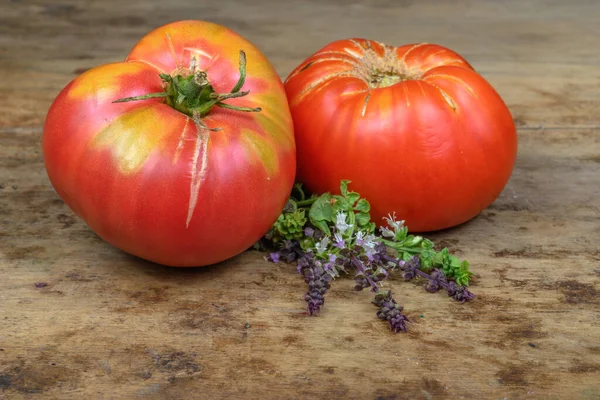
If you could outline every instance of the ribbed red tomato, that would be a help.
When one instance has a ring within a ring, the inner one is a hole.
[[[155,262],[172,266],[200,266],[222,261],[247,249],[268,230],[283,208],[293,185],[295,173],[295,147],[291,117],[282,82],[270,63],[253,44],[225,27],[201,21],[179,21],[156,29],[143,38],[133,49],[125,61],[99,66],[79,75],[61,91],[49,110],[43,132],[43,151],[47,173],[58,194],[99,236],[124,251]],[[153,93],[161,97],[117,103],[113,101]],[[245,72],[245,81],[238,78]]]
[[[385,215],[395,212],[399,218],[404,220],[411,231],[431,231],[451,227],[471,219],[495,200],[509,179],[515,162],[517,147],[516,129],[507,106],[489,83],[470,66],[464,58],[449,49],[434,44],[414,44],[395,48],[364,39],[350,39],[333,42],[306,59],[289,76],[284,83],[294,122],[298,161],[297,178],[314,192],[337,192],[341,178],[351,180],[352,188],[370,201],[374,220],[380,224]]]

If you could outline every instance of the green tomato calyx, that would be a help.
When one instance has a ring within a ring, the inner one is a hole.
[[[196,68],[196,60],[192,57],[189,69],[179,69],[172,75],[162,73],[159,75],[165,86],[165,91],[138,96],[119,99],[112,103],[116,103],[145,100],[153,98],[165,98],[168,105],[177,110],[197,120],[209,114],[212,108],[216,106],[243,112],[260,112],[261,108],[251,108],[234,106],[223,102],[228,99],[243,97],[249,94],[249,91],[241,91],[246,79],[246,56],[244,51],[240,49],[240,58],[239,65],[240,77],[231,92],[222,94],[216,92],[210,83],[206,72]]]

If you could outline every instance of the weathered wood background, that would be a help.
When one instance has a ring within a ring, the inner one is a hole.
[[[304,1],[234,0],[58,1],[3,0],[0,4],[0,398],[88,398],[209,399],[232,398],[298,399],[495,399],[600,399],[600,50],[600,2],[590,1],[512,0],[498,1],[334,0]],[[306,287],[292,266],[267,264],[259,253],[249,252],[215,267],[199,269],[168,269],[129,256],[100,241],[61,201],[46,178],[40,151],[41,127],[51,100],[66,83],[86,68],[124,58],[134,43],[152,28],[179,19],[203,19],[221,23],[246,36],[267,54],[283,78],[305,57],[332,40],[348,37],[365,37],[396,45],[422,41],[445,45],[463,54],[496,88],[508,104],[519,127],[520,150],[513,177],[497,201],[469,224],[428,236],[469,260],[477,274],[472,289],[479,296],[473,304],[455,304],[442,294],[430,295],[414,284],[395,279],[388,283],[414,322],[409,333],[393,336],[375,316],[369,293],[354,293],[349,279],[334,283],[321,318],[306,318],[302,296]],[[35,282],[47,282],[48,286],[36,289]]]

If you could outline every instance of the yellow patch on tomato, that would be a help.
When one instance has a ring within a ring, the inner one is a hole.
[[[258,163],[262,164],[268,176],[271,177],[275,175],[279,172],[279,164],[278,155],[274,148],[274,144],[264,137],[248,129],[242,129],[240,133],[240,137],[242,144],[249,153],[249,161],[252,163]]]
[[[121,84],[123,79],[123,75],[132,75],[140,72],[144,67],[142,64],[130,62],[120,62],[102,65],[91,69],[87,71],[74,80],[73,84],[69,90],[68,95],[69,97],[82,100],[95,97],[98,103],[111,102],[119,98],[117,93],[121,90]]]
[[[254,115],[255,120],[265,133],[273,138],[278,144],[282,145],[285,151],[293,151],[295,146],[293,131],[291,120],[288,111],[277,105],[286,101],[285,98],[279,100],[276,96],[268,94],[259,94],[255,103],[262,107],[262,111]]]
[[[93,147],[110,149],[114,159],[123,174],[131,174],[140,170],[152,152],[158,150],[167,130],[163,119],[154,107],[149,106],[134,109],[115,120],[95,137],[92,143]]]

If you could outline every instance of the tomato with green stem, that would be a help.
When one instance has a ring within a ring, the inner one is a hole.
[[[373,219],[380,226],[384,217],[393,212],[414,232],[433,231],[454,226],[471,219],[495,200],[506,184],[512,172],[517,152],[517,138],[515,126],[509,110],[497,92],[463,57],[448,48],[431,44],[417,44],[395,47],[364,39],[349,39],[332,42],[306,59],[292,71],[284,83],[294,122],[298,163],[297,178],[315,193],[337,192],[340,180],[351,180],[354,188],[370,202]]]
[[[292,121],[281,80],[265,56],[249,41],[223,26],[201,21],[179,21],[155,29],[137,43],[125,61],[95,67],[74,79],[60,92],[50,108],[44,126],[42,143],[45,166],[52,185],[67,204],[103,239],[126,252],[151,261],[170,266],[201,266],[216,263],[234,256],[247,249],[267,231],[283,209],[294,182],[295,172],[295,146]]]

